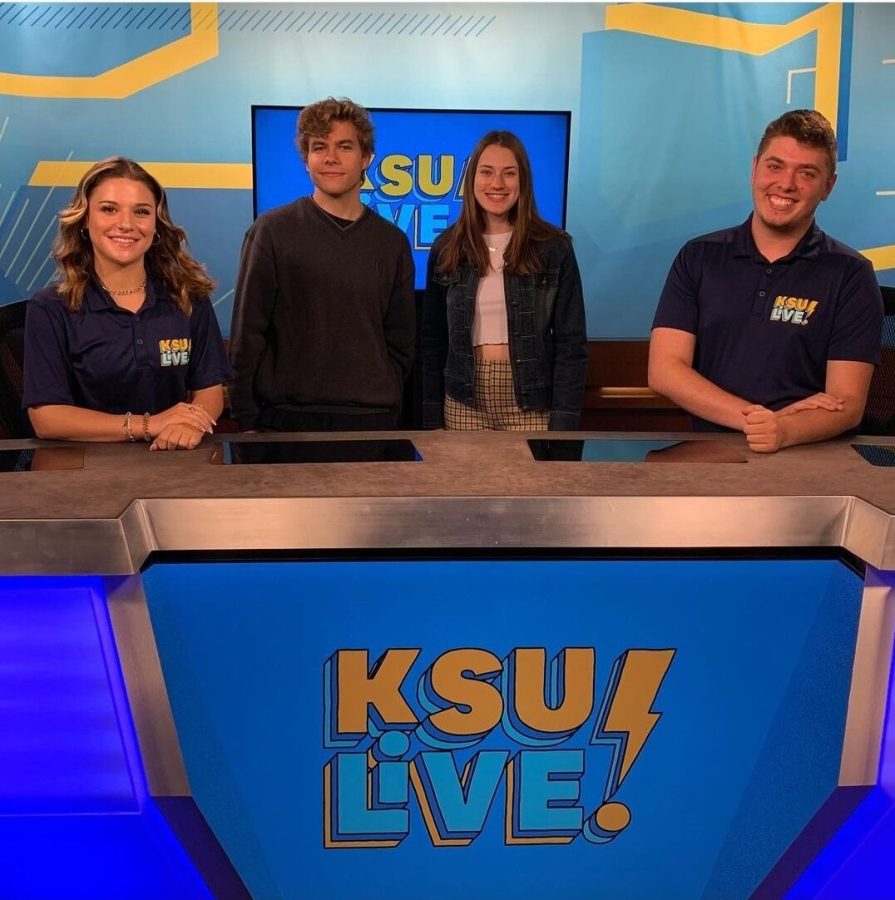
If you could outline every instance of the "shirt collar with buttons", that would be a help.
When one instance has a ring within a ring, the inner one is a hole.
[[[824,234],[813,221],[811,226],[792,251],[787,255],[776,260],[774,264],[791,261],[798,258],[813,259],[818,257],[823,241]],[[753,239],[751,229],[752,214],[734,233],[733,248],[734,256],[739,257],[743,256],[748,257],[755,262],[766,265],[767,261],[758,250]]]

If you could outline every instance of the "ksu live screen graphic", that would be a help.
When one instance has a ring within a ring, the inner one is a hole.
[[[406,233],[414,252],[417,289],[424,288],[427,253],[435,239],[458,218],[462,202],[462,182],[470,154],[480,138],[491,129],[510,130],[522,140],[532,165],[536,201],[542,217],[563,228],[565,223],[570,123],[569,111],[536,112],[369,109],[375,128],[375,152],[361,191],[361,200]],[[311,193],[313,188],[295,144],[296,122],[302,107],[252,106],[254,205],[255,215]]]
[[[407,676],[421,660],[421,648],[391,648],[372,663],[366,650],[339,649],[324,666],[325,747],[340,748],[324,766],[324,847],[329,848],[388,848],[398,846],[410,833],[409,803],[415,800],[434,847],[468,846],[482,831],[491,815],[502,820],[504,844],[568,844],[580,835],[591,844],[609,843],[632,821],[629,807],[612,799],[661,717],[652,707],[675,653],[675,649],[629,649],[615,660],[601,700],[595,693],[596,648],[568,647],[550,659],[545,648],[519,647],[501,656],[481,648],[456,648],[423,661],[424,668],[415,682]],[[603,757],[587,752],[599,744],[612,748],[608,771]],[[586,726],[598,702],[600,707],[591,730]]]

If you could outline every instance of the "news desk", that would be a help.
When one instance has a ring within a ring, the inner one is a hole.
[[[889,694],[895,607],[895,438],[846,438],[765,456],[749,453],[741,435],[557,434],[532,452],[532,434],[389,433],[402,447],[366,452],[383,434],[215,436],[193,452],[149,452],[146,444],[78,445],[1,441],[0,505],[0,898],[147,900],[219,897],[300,898],[893,897],[889,860],[895,844],[895,719]],[[318,458],[319,441],[338,441],[350,462],[284,462]],[[261,461],[262,441],[283,442],[279,463]]]

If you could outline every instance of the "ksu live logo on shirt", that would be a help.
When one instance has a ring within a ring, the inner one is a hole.
[[[420,648],[390,648],[371,662],[368,649],[339,649],[323,664],[324,748],[336,750],[323,766],[323,835],[325,848],[395,848],[412,834],[411,810],[415,807],[434,847],[467,846],[480,836],[487,823],[496,817],[504,845],[566,845],[579,838],[594,845],[612,842],[633,820],[629,806],[614,798],[640,755],[662,714],[652,708],[676,652],[672,649],[628,649],[615,659],[601,696],[596,687],[596,648],[567,646],[549,660],[545,647],[514,648],[500,656],[484,648],[451,649],[427,660]]]
[[[779,321],[786,322],[796,325],[807,325],[811,316],[818,305],[818,301],[783,295],[778,295],[775,299],[770,316],[771,321]]]
[[[162,367],[179,366],[183,366],[188,365],[191,347],[191,338],[174,338],[172,339],[159,339],[160,364]]]

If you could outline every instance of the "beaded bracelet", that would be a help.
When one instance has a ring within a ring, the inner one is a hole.
[[[124,417],[124,429],[128,440],[132,442],[136,441],[132,428],[132,414],[129,410]]]
[[[143,412],[143,437],[145,442],[151,442],[152,438],[149,431],[150,412]]]

